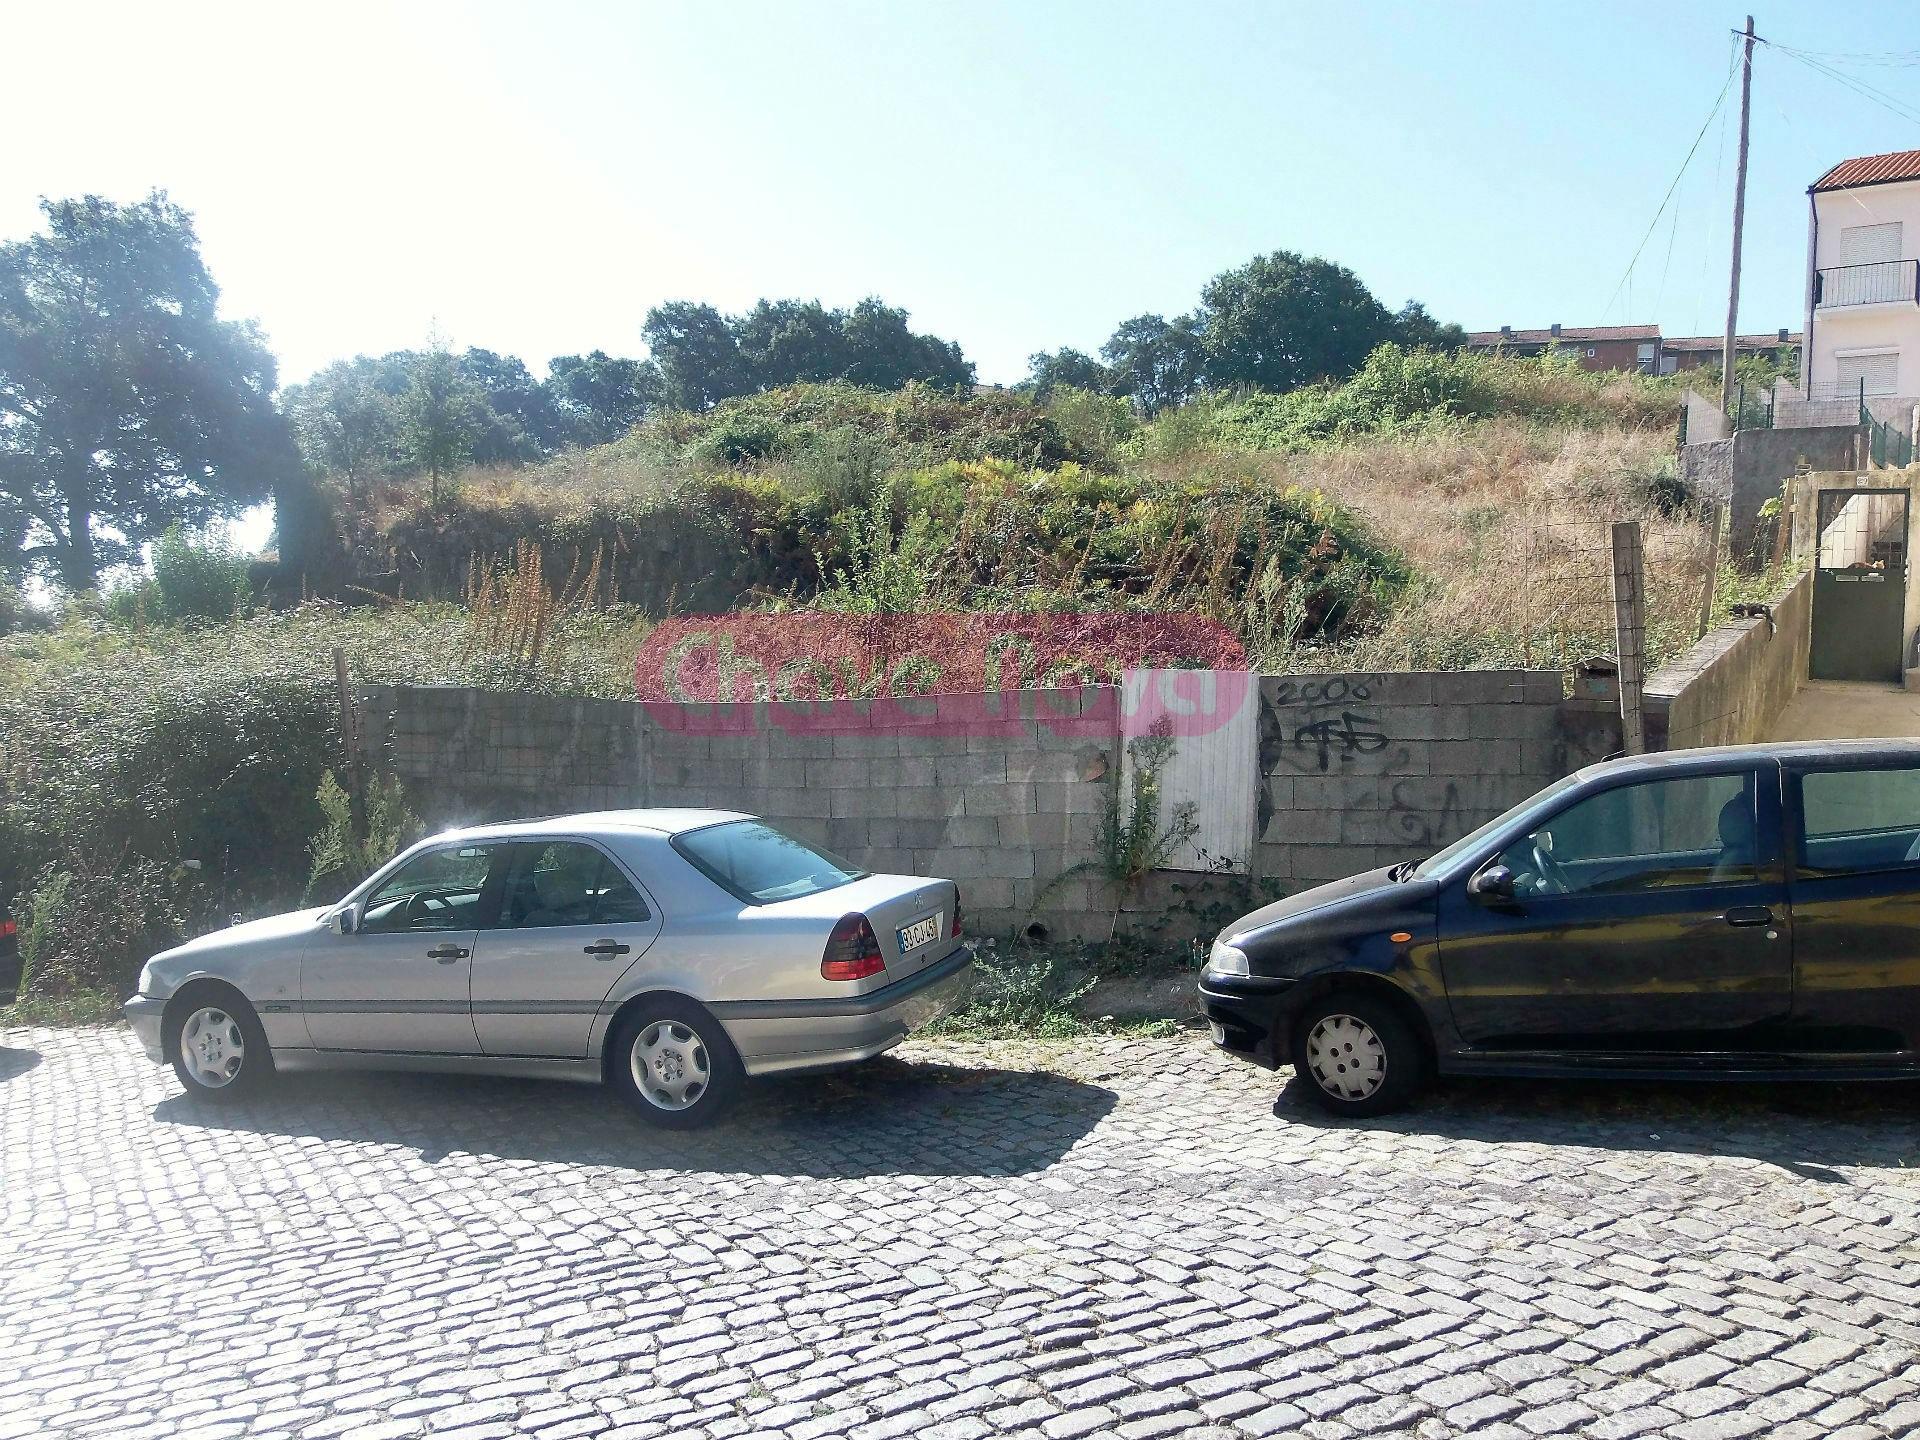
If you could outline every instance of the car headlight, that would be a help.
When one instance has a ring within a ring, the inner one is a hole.
[[[1217,939],[1209,951],[1207,968],[1219,974],[1241,976],[1249,976],[1250,970],[1248,958],[1244,951]]]

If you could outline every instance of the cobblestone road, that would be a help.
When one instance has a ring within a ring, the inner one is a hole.
[[[923,1045],[846,1075],[761,1086],[722,1130],[686,1137],[643,1130],[598,1091],[552,1084],[417,1077],[287,1077],[276,1096],[234,1113],[197,1109],[118,1032],[0,1033],[0,1436],[666,1436],[1268,1435],[1874,1437],[1920,1433],[1920,1090],[1905,1086],[1805,1091],[1495,1084],[1452,1085],[1413,1114],[1357,1127],[1322,1121],[1275,1078],[1220,1060],[1196,1037],[999,1046]]]

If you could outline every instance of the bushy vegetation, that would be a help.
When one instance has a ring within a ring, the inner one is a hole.
[[[1583,371],[1573,359],[1550,355],[1534,358],[1404,348],[1389,343],[1374,350],[1352,379],[1278,393],[1259,391],[1208,398],[1167,416],[1146,430],[1135,446],[1145,455],[1167,455],[1195,449],[1295,453],[1334,448],[1370,439],[1423,438],[1442,433],[1459,434],[1475,422],[1504,419],[1557,427],[1619,426],[1637,430],[1665,425],[1676,412],[1678,391],[1671,384],[1617,373]]]

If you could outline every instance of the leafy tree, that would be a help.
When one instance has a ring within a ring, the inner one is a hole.
[[[1159,315],[1145,314],[1123,322],[1101,349],[1111,373],[1113,392],[1131,397],[1142,413],[1150,417],[1167,408],[1183,404],[1197,395],[1205,380],[1205,345],[1194,316],[1182,316],[1169,323]]]
[[[848,311],[827,310],[816,301],[762,301],[744,315],[728,317],[711,306],[678,301],[651,310],[642,331],[660,373],[666,403],[690,410],[704,410],[725,399],[803,381],[841,380],[873,389],[896,390],[916,380],[945,390],[973,383],[976,371],[957,344],[910,331],[907,312],[869,297]]]
[[[218,289],[202,261],[191,216],[159,192],[125,206],[94,196],[42,204],[46,231],[0,247],[0,543],[0,566],[48,571],[72,589],[92,588],[104,567],[127,561],[172,526],[202,527],[266,498],[294,461],[286,427],[270,400],[276,384],[274,360],[254,327],[217,318]]]
[[[313,470],[336,477],[346,485],[349,506],[357,515],[365,502],[372,482],[396,466],[400,424],[400,398],[405,390],[382,383],[382,363],[365,355],[349,360],[336,362],[301,384],[287,388],[282,400],[302,455]]]
[[[650,309],[641,332],[661,375],[666,403],[685,410],[703,410],[731,396],[747,393],[753,388],[750,368],[729,321],[714,306],[689,302],[673,302]]]
[[[566,429],[549,393],[519,358],[471,346],[456,361],[460,376],[477,392],[481,403],[474,409],[475,429],[470,439],[469,458],[480,464],[522,464],[543,458],[567,443]]]
[[[555,357],[550,363],[545,389],[569,437],[578,444],[598,444],[613,440],[633,428],[662,402],[663,384],[659,370],[652,362],[612,357],[597,349],[589,354]]]
[[[1394,317],[1395,339],[1405,349],[1426,348],[1451,352],[1463,349],[1467,342],[1467,334],[1459,324],[1443,324],[1435,320],[1420,302],[1409,299]]]
[[[1197,326],[1204,339],[1207,384],[1214,388],[1244,386],[1283,392],[1325,378],[1344,378],[1356,371],[1376,345],[1394,338],[1394,319],[1351,270],[1332,262],[1278,250],[1216,277],[1204,288]]]
[[[974,384],[976,367],[965,359],[960,344],[910,332],[907,312],[869,296],[841,318],[841,330],[848,363],[843,377],[855,384],[892,391],[916,380],[944,390]]]
[[[1064,347],[1056,351],[1034,353],[1029,358],[1029,375],[1019,388],[1031,394],[1036,401],[1045,402],[1056,389],[1064,387],[1105,393],[1113,387],[1114,377],[1105,365],[1076,349]]]
[[[729,322],[757,389],[764,389],[795,382],[827,382],[844,377],[851,365],[844,329],[845,315],[827,310],[817,301],[769,301],[762,299],[750,312]]]
[[[463,374],[450,351],[436,339],[413,367],[408,390],[401,402],[401,438],[403,454],[414,471],[429,474],[431,500],[436,506],[442,501],[444,480],[472,455],[477,436],[482,430],[484,394]]]

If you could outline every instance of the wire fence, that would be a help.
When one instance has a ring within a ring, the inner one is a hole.
[[[1612,517],[1594,516],[1539,518],[1528,524],[1521,539],[1519,568],[1511,587],[1527,668],[1571,670],[1587,658],[1612,656],[1617,652],[1613,587]],[[1641,521],[1646,622],[1645,652],[1649,671],[1680,653],[1698,637],[1709,578],[1717,572],[1712,508],[1699,507]]]

